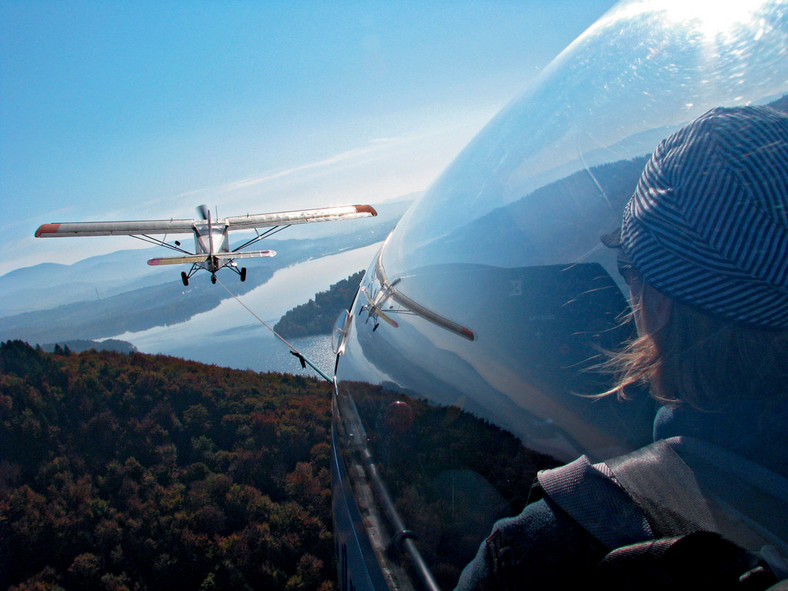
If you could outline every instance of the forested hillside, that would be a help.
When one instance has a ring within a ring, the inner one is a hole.
[[[94,351],[77,354],[48,354],[15,340],[0,345],[0,589],[156,590],[161,589],[333,589],[335,579],[330,521],[329,428],[329,384],[286,374],[261,374],[203,365],[167,357]]]
[[[273,328],[285,338],[291,338],[322,334],[330,334],[338,316],[343,310],[347,310],[352,302],[365,271],[358,272],[330,286],[327,291],[316,293],[315,298],[288,311]]]

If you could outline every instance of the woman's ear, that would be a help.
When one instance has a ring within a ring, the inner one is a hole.
[[[663,328],[669,319],[672,311],[672,299],[662,293],[646,282],[644,282],[640,303],[641,308],[640,312],[642,325],[646,333],[652,334]]]

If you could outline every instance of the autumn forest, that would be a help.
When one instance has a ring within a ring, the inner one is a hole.
[[[330,517],[330,385],[310,378],[227,369],[161,356],[92,351],[76,354],[63,349],[49,354],[17,340],[0,344],[0,589],[27,590],[66,589],[121,591],[244,589],[333,590],[335,576]]]

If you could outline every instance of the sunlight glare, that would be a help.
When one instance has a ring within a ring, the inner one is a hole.
[[[685,0],[665,0],[664,5],[667,18],[677,23],[691,24],[698,31],[710,40],[730,30],[735,23],[746,23],[752,20],[753,13],[763,4],[762,0],[738,0],[734,2],[722,3],[710,0],[700,0],[689,2]]]

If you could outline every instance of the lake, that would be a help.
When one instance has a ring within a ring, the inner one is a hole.
[[[229,297],[213,310],[196,315],[184,323],[155,327],[144,331],[123,333],[112,337],[130,342],[142,353],[165,354],[210,364],[259,371],[273,371],[318,376],[312,368],[302,369],[299,360],[290,353],[290,349],[273,335],[259,320],[272,327],[286,311],[313,298],[316,292],[325,291],[333,284],[360,270],[367,268],[380,247],[379,243],[361,248],[304,262],[278,271],[265,284],[239,297],[248,310],[233,297]],[[292,339],[289,343],[329,376],[333,376],[334,358],[329,334]],[[233,290],[235,275],[219,273],[216,288]]]

